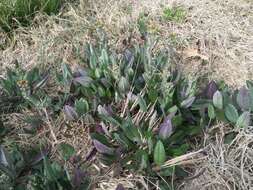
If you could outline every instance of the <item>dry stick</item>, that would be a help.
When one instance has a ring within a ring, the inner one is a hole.
[[[191,159],[198,154],[202,153],[204,150],[205,149],[201,149],[195,152],[193,152],[180,156],[167,161],[162,165],[162,167],[171,166],[169,165],[180,163],[178,162],[185,161]]]
[[[54,143],[57,144],[58,142],[58,141],[52,127],[49,117],[47,113],[46,109],[43,109],[44,112],[46,116],[48,127],[49,125],[50,132],[54,140]]]
[[[122,119],[124,116],[129,103],[129,99],[127,98],[124,104],[124,108],[123,111],[120,116]]]
[[[206,170],[206,168],[202,168],[198,173],[193,176],[191,176],[187,178],[185,178],[185,180],[190,181],[197,178],[202,175],[203,175]]]
[[[244,178],[244,160],[247,147],[246,147],[244,148],[243,149],[241,159],[241,176],[243,183],[245,186],[246,188],[247,185]]]

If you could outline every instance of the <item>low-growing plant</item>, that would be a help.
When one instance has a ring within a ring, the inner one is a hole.
[[[14,28],[20,24],[25,26],[28,25],[36,13],[36,12],[41,11],[46,13],[47,14],[56,14],[59,9],[62,2],[61,0],[2,0],[0,3],[0,26],[3,30],[8,31],[12,30],[12,28]]]
[[[86,172],[83,171],[79,168],[74,169],[72,178],[70,175],[69,171],[64,168],[56,162],[50,161],[48,157],[49,151],[48,147],[40,150],[41,151],[29,150],[22,151],[17,147],[9,153],[0,145],[0,189],[3,190],[11,188],[16,189],[27,189],[38,190],[42,189],[53,190],[64,189],[62,190],[77,189],[87,189],[89,185],[89,180]],[[75,153],[69,151],[69,145],[63,144],[61,148],[62,153],[66,159],[66,155],[70,156],[67,159]]]
[[[195,107],[197,109],[201,109],[203,110],[202,114],[202,118],[210,121],[217,120],[222,121],[226,123],[230,123],[235,126],[240,128],[246,127],[250,125],[252,121],[251,116],[253,109],[253,84],[248,81],[246,88],[245,86],[239,89],[234,91],[226,88],[219,90],[217,84],[212,80],[207,86],[203,94],[202,98],[197,100]],[[207,115],[205,114],[205,110],[207,111]]]
[[[170,21],[181,22],[186,18],[186,14],[185,10],[181,7],[171,7],[173,8],[168,7],[164,9],[163,12],[163,17],[166,21]]]
[[[212,80],[202,92],[196,85],[196,81],[188,80],[170,63],[166,52],[153,50],[152,40],[148,40],[142,45],[138,44],[118,54],[111,51],[105,42],[94,46],[88,43],[83,59],[84,61],[74,70],[64,63],[59,69],[42,72],[36,68],[29,71],[24,71],[18,67],[14,70],[8,70],[5,78],[0,80],[4,94],[13,97],[19,96],[20,100],[17,104],[22,107],[37,109],[46,109],[54,116],[63,111],[66,123],[81,120],[90,127],[90,134],[93,145],[92,153],[87,156],[89,160],[96,155],[99,161],[108,166],[116,166],[123,172],[138,173],[159,181],[159,186],[168,189],[171,184],[171,178],[188,175],[178,166],[168,167],[167,160],[180,156],[192,150],[192,138],[197,136],[201,138],[203,131],[217,121],[222,121],[238,127],[248,127],[252,122],[251,114],[253,110],[253,86],[252,82],[247,82],[247,86],[235,91],[225,87],[220,87]],[[74,148],[66,144],[60,144],[59,150],[65,163],[75,152]],[[58,87],[54,94],[48,93],[47,83],[58,85]],[[47,178],[43,175],[39,180],[43,181]],[[0,127],[0,135],[5,133]],[[44,164],[48,159],[44,158]]]

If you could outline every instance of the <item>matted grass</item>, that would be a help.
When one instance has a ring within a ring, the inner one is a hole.
[[[187,190],[192,190],[196,189],[203,190],[222,190],[251,189],[253,185],[253,173],[252,169],[253,163],[252,154],[253,156],[252,139],[253,135],[252,131],[252,127],[242,130],[236,130],[237,135],[235,139],[230,144],[226,144],[226,136],[233,130],[227,126],[223,124],[217,124],[217,126],[210,130],[210,135],[214,132],[215,135],[206,136],[205,143],[207,148],[206,151],[206,160],[201,163],[195,164],[196,173],[201,174],[197,176],[197,177],[183,183],[182,185],[182,189]]]

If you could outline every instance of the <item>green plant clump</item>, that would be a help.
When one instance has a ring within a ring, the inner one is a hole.
[[[46,117],[41,114],[41,110],[47,110],[55,117],[63,111],[66,122],[84,121],[90,128],[90,134],[93,144],[93,154],[87,155],[89,162],[96,152],[96,158],[106,166],[119,166],[121,171],[140,174],[149,177],[154,185],[158,179],[160,188],[168,189],[171,183],[171,178],[188,176],[179,166],[168,166],[167,160],[183,155],[192,150],[192,138],[197,136],[201,138],[203,131],[217,121],[222,121],[238,127],[248,127],[252,122],[251,114],[253,110],[253,86],[252,82],[247,82],[247,86],[235,91],[225,87],[221,88],[214,82],[210,82],[202,92],[196,87],[196,81],[187,80],[170,63],[166,52],[154,52],[152,42],[148,39],[144,45],[136,45],[120,54],[115,53],[110,51],[106,44],[102,43],[96,46],[87,45],[83,63],[77,69],[73,70],[66,64],[62,64],[61,69],[52,69],[45,71],[35,68],[29,71],[24,71],[18,67],[14,70],[8,70],[6,77],[0,80],[3,91],[3,97],[14,98],[15,102],[5,102],[5,107],[36,109],[40,118]],[[63,160],[68,161],[71,156],[75,154],[75,150],[69,145],[60,145],[60,150]],[[54,170],[60,166],[48,165],[48,158],[43,155],[44,170],[48,170],[50,176],[55,174]],[[47,87],[50,79],[50,85],[56,84],[60,90],[54,92],[54,96],[49,93]],[[53,177],[57,190],[59,182],[57,177]],[[11,174],[4,167],[0,168],[4,173]],[[0,162],[6,164],[6,159],[2,156]],[[45,184],[46,176],[39,179]],[[6,114],[6,109],[1,105],[2,112]],[[57,169],[57,176],[63,176],[64,172],[59,174]],[[69,188],[74,188],[71,182]],[[41,175],[34,172],[34,176]]]
[[[184,20],[185,20],[186,16],[186,13],[184,9],[180,7],[171,7],[173,8],[167,7],[169,8],[165,8],[163,11],[163,17],[166,21],[170,21],[181,22]]]
[[[56,14],[59,9],[62,2],[61,0],[2,0],[0,3],[0,27],[5,31],[9,31],[11,30],[20,24],[24,26],[26,26],[29,24],[36,12],[41,11],[46,13],[47,14]]]

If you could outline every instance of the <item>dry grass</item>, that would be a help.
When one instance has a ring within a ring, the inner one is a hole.
[[[204,67],[209,78],[216,79],[222,79],[229,85],[238,87],[244,84],[246,80],[253,79],[253,70],[252,66],[253,60],[253,38],[251,34],[253,30],[253,18],[252,9],[253,5],[252,1],[236,0],[221,1],[219,0],[212,1],[206,0],[180,0],[170,1],[162,0],[158,1],[146,0],[138,1],[134,0],[128,1],[113,1],[115,0],[106,1],[100,0],[93,3],[94,10],[97,12],[96,17],[104,26],[111,35],[116,38],[128,36],[132,33],[136,32],[136,22],[141,13],[147,13],[148,17],[149,32],[158,34],[167,48],[174,44],[174,41],[186,49],[198,49],[200,53],[208,56],[208,65]],[[186,21],[181,23],[167,22],[161,19],[164,7],[172,7],[174,6],[181,6],[186,10],[187,16]],[[196,73],[202,66],[201,62],[190,62],[185,60],[183,66],[187,72]]]
[[[253,135],[252,131],[252,127],[247,129],[238,131],[238,134],[231,144],[224,144],[226,134],[232,131],[228,126],[224,126],[223,124],[218,124],[218,125],[211,130],[218,130],[214,136],[206,136],[206,140],[205,143],[207,148],[206,154],[207,152],[206,160],[200,164],[199,161],[194,167],[197,173],[201,172],[201,175],[195,178],[188,181],[187,180],[182,184],[180,189],[189,190],[199,189],[200,190],[238,190],[236,189],[246,190],[251,189],[253,185],[253,170],[252,172],[253,161],[252,157],[253,153],[252,140]]]
[[[62,61],[69,63],[78,63],[78,59],[76,56],[76,50],[81,50],[84,43],[96,35],[98,27],[106,31],[111,42],[117,45],[121,45],[122,40],[127,38],[137,33],[137,21],[141,13],[147,13],[148,17],[148,30],[152,33],[158,34],[161,39],[162,44],[161,48],[172,48],[176,45],[187,51],[193,49],[198,49],[199,53],[208,57],[208,63],[203,66],[202,61],[183,60],[182,68],[188,73],[197,73],[201,69],[202,73],[207,74],[209,79],[222,79],[229,85],[238,87],[244,84],[246,80],[253,79],[253,38],[251,34],[253,30],[253,16],[252,9],[253,5],[252,1],[238,0],[232,0],[224,1],[216,0],[212,1],[206,0],[177,0],[173,1],[163,0],[156,1],[146,0],[139,1],[135,0],[128,1],[118,0],[119,1],[111,0],[107,1],[101,0],[96,1],[86,0],[80,0],[80,4],[79,8],[74,8],[62,14],[64,18],[55,17],[37,16],[34,27],[30,29],[19,29],[15,32],[14,39],[9,47],[0,52],[0,69],[11,64],[14,59],[20,60],[25,66],[29,66],[37,64],[56,64]],[[182,6],[186,11],[186,20],[180,23],[165,21],[161,19],[164,7],[172,7],[175,6]]]

